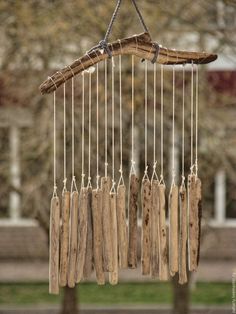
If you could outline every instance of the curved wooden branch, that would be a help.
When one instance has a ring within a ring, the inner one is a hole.
[[[99,62],[108,58],[108,54],[100,49],[98,48],[88,53],[87,53],[82,57],[76,60],[70,65],[55,73],[40,85],[40,90],[42,94],[54,92],[53,91],[66,81]],[[152,61],[155,55],[156,49],[156,43],[152,41],[148,33],[144,33],[130,37],[108,44],[113,56],[121,55],[134,55],[142,59],[146,59]],[[160,46],[159,53],[157,60],[157,63],[167,65],[192,63],[197,64],[207,64],[217,59],[217,55],[203,52],[190,52],[173,50]]]

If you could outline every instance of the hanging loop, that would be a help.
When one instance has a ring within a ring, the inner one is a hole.
[[[158,182],[159,181],[158,176],[156,171],[157,163],[156,161],[153,166],[153,174],[152,175],[151,180],[152,182],[155,178]]]

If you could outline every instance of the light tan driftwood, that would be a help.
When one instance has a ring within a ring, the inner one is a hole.
[[[141,267],[142,275],[148,275],[150,274],[151,252],[151,218],[151,207],[152,202],[151,193],[151,183],[149,179],[144,179],[142,183],[142,189],[141,193],[142,203],[142,229],[141,250]]]
[[[198,246],[197,261],[197,265],[198,265],[200,257],[200,245],[201,231],[201,227],[202,209],[202,186],[201,181],[197,176],[196,181],[196,200],[197,204],[196,204],[198,219],[198,227],[197,231],[198,237]]]
[[[126,189],[124,185],[119,185],[117,191],[117,216],[118,236],[119,264],[120,268],[124,269],[128,267],[128,233],[126,219]]]
[[[103,243],[102,222],[102,191],[101,189],[97,189],[92,191],[92,202],[93,224],[93,238],[94,266],[95,268],[97,281],[98,285],[104,285],[105,283],[105,276],[103,268]]]
[[[92,212],[92,188],[89,187],[88,190],[88,198],[87,207],[88,205],[87,212],[87,236],[86,251],[85,260],[83,277],[84,279],[88,279],[90,278],[93,271],[93,231]]]
[[[49,257],[49,293],[52,294],[59,294],[59,250],[60,228],[60,205],[59,198],[54,196],[51,200],[50,217],[50,236]]]
[[[179,225],[178,220],[178,201],[179,197],[178,192],[178,186],[174,185],[172,185],[171,190],[169,196],[169,218],[170,222],[169,227],[169,267],[170,275],[173,276],[178,272],[179,256],[178,251],[179,253],[178,228]]]
[[[159,183],[157,180],[153,180],[152,183],[151,189],[152,199],[151,222],[151,276],[154,278],[158,277],[159,273],[159,223],[160,211],[159,194],[159,190],[158,185],[159,187]]]
[[[88,189],[86,188],[81,188],[80,193],[79,201],[79,205],[78,234],[78,247],[76,265],[76,276],[75,274],[76,283],[78,283],[82,280],[85,260],[86,250],[87,230],[87,213],[88,193]]]
[[[103,221],[103,225],[102,223],[103,231],[103,236],[104,246],[103,250],[104,254],[104,270],[109,272],[113,272],[112,255],[111,232],[111,222],[110,199],[111,179],[110,177],[102,177],[101,180],[101,187],[103,195],[103,215],[102,213]]]
[[[71,65],[64,68],[54,74],[40,85],[40,92],[43,94],[52,92],[66,81],[97,63],[108,58],[107,52],[97,49],[86,54],[82,57],[74,61]],[[141,34],[130,37],[108,44],[113,57],[121,54],[124,55],[134,55],[142,59],[153,60],[156,51],[155,44],[151,39],[149,33],[143,33]],[[169,65],[174,64],[184,64],[188,63],[203,64],[209,63],[217,59],[217,55],[203,52],[195,52],[179,51],[170,49],[160,46],[159,53],[156,63]]]
[[[158,187],[159,193],[159,204],[160,208],[159,225],[159,278],[161,281],[165,281],[169,279],[168,272],[168,258],[167,241],[166,220],[166,205],[165,196],[166,188],[164,184],[160,184]]]
[[[116,193],[110,193],[110,203],[111,223],[111,233],[112,261],[112,267],[113,271],[111,272],[109,272],[109,282],[111,285],[115,285],[118,284],[118,245],[117,226],[117,221],[116,202]]]
[[[181,184],[179,192],[180,200],[180,223],[179,242],[180,240],[179,247],[180,250],[179,255],[179,283],[184,285],[187,281],[187,263],[186,265],[187,259],[187,223],[188,225],[187,218],[187,193],[185,185]]]
[[[128,263],[128,267],[133,269],[138,267],[137,266],[137,252],[138,232],[138,222],[137,218],[138,212],[138,197],[139,185],[139,181],[138,176],[137,178],[135,174],[131,174],[130,178],[129,195],[129,236]]]
[[[70,207],[70,193],[69,191],[65,191],[62,195],[62,199],[61,218],[61,225],[60,246],[60,279],[59,277],[60,285],[61,287],[65,287],[67,285],[68,265],[69,240],[69,227]]]
[[[68,286],[72,289],[75,285],[76,263],[77,253],[77,248],[78,242],[77,244],[78,236],[78,212],[79,200],[79,196],[77,191],[75,191],[71,194],[70,225],[70,240],[69,255],[69,259],[68,280]]]

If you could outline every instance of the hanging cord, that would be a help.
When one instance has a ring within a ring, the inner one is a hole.
[[[74,77],[72,77],[72,177],[71,188],[71,192],[73,192],[73,186],[77,192],[77,188],[75,174],[75,133],[74,114]]]
[[[119,170],[120,174],[120,178],[117,186],[124,185],[123,170],[123,136],[122,111],[123,111],[122,108],[122,57],[123,56],[119,55],[119,87],[120,109],[119,107],[120,111],[120,168]]]
[[[147,124],[148,116],[147,118],[148,112],[147,106],[148,104],[148,93],[147,80],[148,82],[147,73],[147,60],[145,60],[145,168],[143,180],[145,179],[149,179],[148,174],[148,163],[147,158],[148,160],[147,153],[147,146],[148,142],[147,135]]]
[[[191,74],[191,114],[190,112],[191,118],[190,116],[191,122],[191,140],[190,138],[191,144],[191,168],[190,166],[191,175],[195,174],[194,173],[193,153],[193,146],[194,126],[194,107],[194,65],[192,61]]]
[[[108,89],[107,80],[107,60],[105,60],[105,177],[107,177],[108,173],[108,154],[107,156],[108,150],[108,132],[107,128],[108,118],[108,104],[107,87]]]
[[[82,162],[81,169],[82,167],[81,180],[81,188],[84,188],[84,181],[85,177],[84,168],[84,140],[85,122],[85,117],[84,113],[85,107],[85,83],[84,72],[82,72]]]
[[[64,128],[64,132],[63,130],[64,135],[63,139],[64,153],[64,172],[63,189],[63,193],[67,191],[67,178],[66,163],[67,165],[66,156],[66,87],[65,82],[63,87],[64,97],[63,112]]]
[[[132,145],[131,143],[132,149],[131,147],[132,151],[131,164],[131,169],[130,174],[136,174],[135,166],[134,153],[134,57],[132,54],[132,80],[131,78],[132,84],[131,82],[132,86],[132,114],[131,112],[132,117],[131,134],[131,139]]]
[[[116,192],[115,185],[116,187],[115,176],[115,119],[114,96],[114,67],[115,69],[114,57],[112,57],[112,185],[110,193],[114,193]]]
[[[54,168],[53,172],[54,184],[53,193],[53,197],[57,197],[57,191],[56,174],[57,167],[56,158],[56,91],[54,91],[53,94],[53,101],[54,121],[53,138],[53,157],[53,162]]]
[[[175,184],[175,174],[176,176],[175,169],[175,65],[173,65],[173,96],[172,119],[172,186],[176,185]]]
[[[183,64],[183,82],[182,99],[182,134],[182,186],[185,186],[185,64]]]
[[[91,180],[91,101],[92,103],[91,96],[92,98],[91,91],[91,84],[92,74],[93,73],[89,72],[89,139],[88,156],[88,182],[87,187],[90,188],[92,187]]]
[[[99,66],[97,63],[97,95],[96,112],[96,116],[97,122],[96,120],[97,127],[96,131],[97,139],[97,171],[96,181],[97,185],[97,191],[99,188],[99,178],[100,180],[99,171]]]
[[[198,126],[199,108],[199,76],[198,65],[196,65],[196,111],[195,115],[196,121],[195,120],[196,126],[196,131],[195,129],[196,135],[195,133],[196,139],[196,144],[195,142],[196,147],[195,148],[196,152],[195,165],[195,173],[197,178],[198,176]]]
[[[153,181],[154,179],[158,180],[158,177],[156,171],[157,162],[156,159],[156,63],[154,63],[153,68],[154,75],[153,79],[154,85],[154,90],[153,88],[154,95],[153,100],[154,98],[153,105],[153,172],[151,180]]]
[[[160,179],[160,183],[165,184],[164,179],[164,143],[164,107],[164,68],[162,64],[161,65],[161,157],[161,170]]]

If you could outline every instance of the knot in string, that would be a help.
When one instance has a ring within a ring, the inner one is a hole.
[[[97,190],[99,189],[99,184],[100,176],[98,175],[96,176]]]
[[[54,185],[53,192],[53,197],[57,197],[57,187],[58,186]]]
[[[146,179],[149,180],[148,173],[148,166],[146,166],[144,173],[143,181],[144,180]]]
[[[161,173],[160,177],[160,181],[159,184],[164,184],[165,185],[164,177]]]
[[[158,43],[154,42],[153,45],[155,49],[154,56],[151,62],[154,64],[157,62],[157,57],[158,59],[160,47]]]
[[[186,179],[184,175],[182,175],[182,183],[181,184],[183,188],[185,185],[185,181]]]
[[[135,165],[136,163],[132,158],[131,160],[131,174],[135,174],[136,173],[135,169]]]
[[[121,166],[119,170],[120,174],[120,178],[118,184],[118,186],[123,185],[124,185],[123,171],[122,167]]]
[[[116,189],[115,188],[116,184],[115,180],[112,180],[112,187],[110,191],[110,194],[115,193],[116,193]]]
[[[76,177],[74,176],[72,177],[71,188],[71,192],[73,192],[73,188],[75,188],[75,191],[79,192],[78,191],[76,183]]]
[[[66,187],[67,183],[67,178],[64,178],[63,183],[63,192],[66,192],[67,190],[67,185]]]
[[[108,44],[106,40],[104,39],[100,41],[98,45],[98,49],[99,47],[102,51],[103,49],[103,54],[105,50],[105,52],[106,52],[110,59],[112,56],[112,54]]]
[[[87,188],[92,188],[91,179],[92,179],[89,175],[88,180]]]
[[[151,180],[152,181],[153,181],[155,176],[156,180],[158,180],[158,176],[156,172],[157,162],[155,162],[153,166],[153,172]]]

